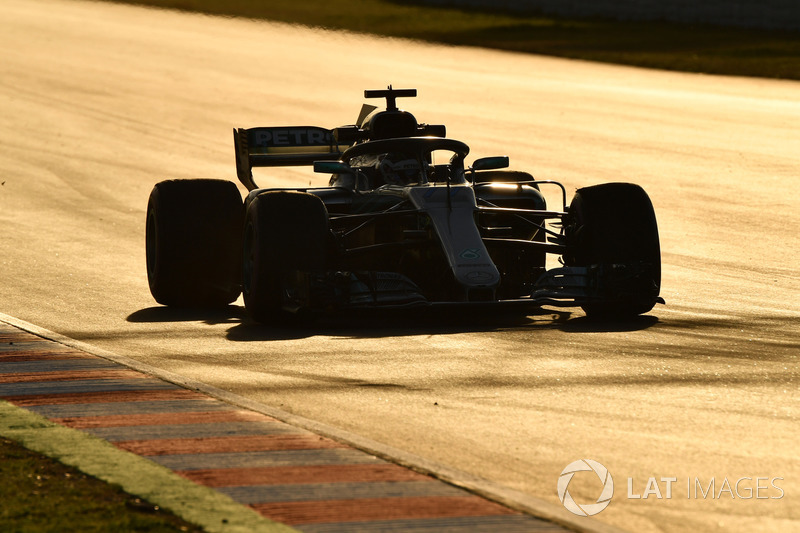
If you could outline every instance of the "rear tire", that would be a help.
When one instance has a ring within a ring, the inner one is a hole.
[[[320,198],[309,193],[282,191],[270,191],[259,194],[250,204],[247,209],[243,242],[243,292],[246,310],[255,320],[264,323],[273,322],[287,317],[284,308],[287,276],[293,272],[307,272],[324,270],[327,264],[327,251],[330,233],[327,209]]]
[[[611,275],[603,279],[610,280],[597,296],[597,300],[581,306],[590,317],[610,318],[629,317],[649,312],[658,301],[661,279],[661,265],[659,235],[653,206],[646,192],[638,185],[623,183],[610,183],[578,189],[569,208],[571,223],[567,226],[566,234],[569,251],[564,257],[566,266],[589,266],[598,265]]]
[[[147,273],[151,293],[156,301],[164,305],[182,307],[221,307],[235,301],[240,293],[241,253],[241,230],[243,223],[243,206],[241,196],[235,184],[228,181],[205,179],[170,180],[157,183],[151,193],[147,207],[146,239]]]

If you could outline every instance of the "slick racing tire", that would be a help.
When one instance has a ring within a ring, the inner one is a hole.
[[[164,305],[180,307],[222,307],[236,300],[240,293],[241,255],[241,235],[244,214],[241,196],[235,184],[228,181],[205,179],[169,180],[156,184],[149,198],[146,223],[146,249],[147,271],[150,290],[156,301]]]
[[[599,267],[602,271],[600,293],[593,296],[597,299],[581,306],[588,316],[603,318],[629,317],[645,313],[652,309],[658,300],[661,280],[661,265],[659,235],[653,206],[646,192],[637,185],[625,183],[609,183],[578,189],[569,207],[570,220],[566,232],[568,251],[564,258],[567,266]]]
[[[321,199],[311,194],[291,191],[270,191],[259,194],[247,207],[243,244],[244,253],[242,278],[245,307],[254,320],[265,323],[284,320],[289,316],[283,311],[286,301],[287,279],[292,273],[319,271],[325,269],[330,231],[327,209]]]

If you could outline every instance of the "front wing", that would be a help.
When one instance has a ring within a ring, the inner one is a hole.
[[[317,314],[323,314],[362,310],[397,310],[429,308],[471,309],[477,311],[482,309],[496,311],[532,312],[545,307],[578,307],[600,301],[608,301],[610,295],[617,294],[617,289],[626,278],[637,275],[637,265],[621,265],[578,267],[562,267],[549,270],[540,279],[530,295],[514,299],[476,301],[448,300],[430,300],[414,282],[402,274],[391,272],[295,272],[287,274],[284,280],[283,309],[292,313],[309,312]]]

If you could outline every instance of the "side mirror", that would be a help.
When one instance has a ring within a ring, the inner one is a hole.
[[[493,157],[487,157],[478,159],[474,161],[470,170],[474,171],[485,170],[492,170],[505,168],[509,167],[509,156],[495,156]]]
[[[352,168],[345,163],[338,161],[315,161],[313,164],[313,169],[315,173],[340,174],[352,174],[353,172]]]

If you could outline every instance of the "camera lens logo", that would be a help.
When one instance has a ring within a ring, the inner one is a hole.
[[[606,468],[601,464],[595,461],[588,459],[582,459],[569,464],[562,472],[558,480],[557,489],[559,498],[566,509],[575,514],[581,516],[591,516],[599,513],[605,509],[609,504],[613,495],[613,481],[612,477]],[[568,490],[569,484],[575,474],[584,471],[593,471],[598,477],[603,485],[603,490],[595,503],[585,504],[579,504],[573,499]]]

